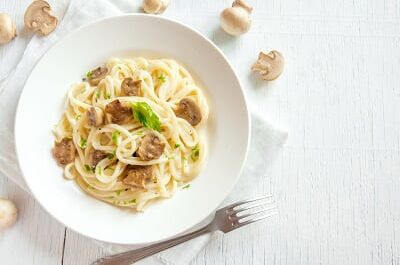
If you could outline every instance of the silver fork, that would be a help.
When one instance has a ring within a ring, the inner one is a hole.
[[[214,219],[207,225],[195,231],[175,238],[151,245],[146,247],[117,254],[98,259],[91,265],[128,265],[147,257],[187,241],[203,234],[218,230],[227,233],[238,228],[270,217],[277,214],[277,205],[272,195],[266,195],[252,199],[240,201],[227,206],[216,211]]]

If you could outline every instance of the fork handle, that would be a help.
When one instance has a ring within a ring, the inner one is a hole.
[[[125,252],[118,254],[113,255],[98,259],[91,265],[129,265],[135,262],[152,255],[172,247],[192,239],[206,233],[211,231],[210,225],[208,225],[195,231],[175,238],[158,243],[145,247],[138,249]]]

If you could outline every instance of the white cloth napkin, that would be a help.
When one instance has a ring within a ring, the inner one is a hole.
[[[67,6],[65,14],[55,32],[46,37],[33,36],[26,48],[20,61],[12,72],[7,74],[0,88],[0,120],[2,124],[0,128],[0,175],[6,176],[28,192],[29,191],[20,173],[15,156],[13,131],[16,106],[19,96],[27,77],[37,61],[59,38],[74,29],[91,21],[104,17],[114,16],[126,12],[132,12],[131,0],[72,0],[68,7],[62,0],[57,7],[57,1],[52,3],[54,9],[60,9],[62,5]],[[287,133],[266,121],[259,115],[252,113],[252,130],[249,156],[240,180],[232,194],[224,201],[224,205],[237,200],[258,195],[254,193],[256,186],[266,181],[265,177],[268,169],[278,154],[287,137]],[[173,265],[188,264],[194,258],[213,236],[217,235],[206,235],[158,254],[139,263],[140,264],[162,264]],[[106,253],[111,254],[131,249],[133,247],[108,244],[96,241],[105,249]],[[196,228],[207,222],[207,220],[200,224]]]

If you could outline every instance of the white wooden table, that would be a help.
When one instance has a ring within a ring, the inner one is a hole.
[[[172,4],[165,15],[182,21],[198,29],[216,43],[232,61],[241,77],[254,108],[265,111],[266,116],[289,129],[289,140],[275,167],[270,171],[271,186],[280,203],[280,219],[267,225],[248,227],[259,231],[257,238],[249,238],[244,228],[211,243],[192,264],[352,264],[400,264],[400,2],[396,0],[373,1],[363,0],[344,1],[316,0],[301,1],[295,0],[253,0],[254,11],[252,31],[238,39],[230,38],[218,30],[218,14],[230,1],[202,1],[172,0]],[[86,264],[103,254],[101,249],[89,240],[69,230],[51,218],[31,197],[0,175],[0,196],[9,197],[17,203],[20,213],[18,224],[0,236],[0,264],[75,265]],[[277,49],[283,53],[287,62],[283,76],[275,82],[269,84],[259,81],[248,70],[257,56],[258,50]],[[21,17],[29,0],[18,1],[2,0],[0,10]],[[4,61],[5,54],[0,54],[0,69],[11,68],[13,61]],[[140,1],[132,1],[137,7]]]

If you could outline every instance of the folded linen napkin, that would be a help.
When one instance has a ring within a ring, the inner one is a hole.
[[[0,95],[2,99],[0,103],[0,119],[2,123],[0,130],[0,175],[8,177],[25,190],[29,191],[22,177],[17,164],[14,146],[13,130],[14,126],[14,118],[17,102],[26,79],[37,61],[58,39],[74,29],[89,22],[100,18],[113,16],[132,11],[132,7],[129,0],[103,0],[99,1],[91,0],[84,1],[76,0],[71,0],[70,4],[59,3],[67,7],[65,14],[55,32],[46,37],[33,36],[28,44],[20,61],[12,72],[7,75],[0,87]],[[252,113],[252,130],[249,156],[243,172],[235,191],[222,203],[227,204],[242,198],[251,197],[260,194],[254,194],[255,186],[268,181],[265,177],[267,170],[277,156],[281,147],[286,140],[287,135],[285,131],[274,126],[255,113]],[[188,264],[211,239],[212,235],[203,236],[144,260],[139,264],[167,264],[171,265]],[[94,241],[104,247],[106,253],[111,254],[132,249],[128,246],[122,246]],[[56,1],[52,4],[54,9],[59,8]],[[205,224],[206,220],[194,228],[195,229]]]

